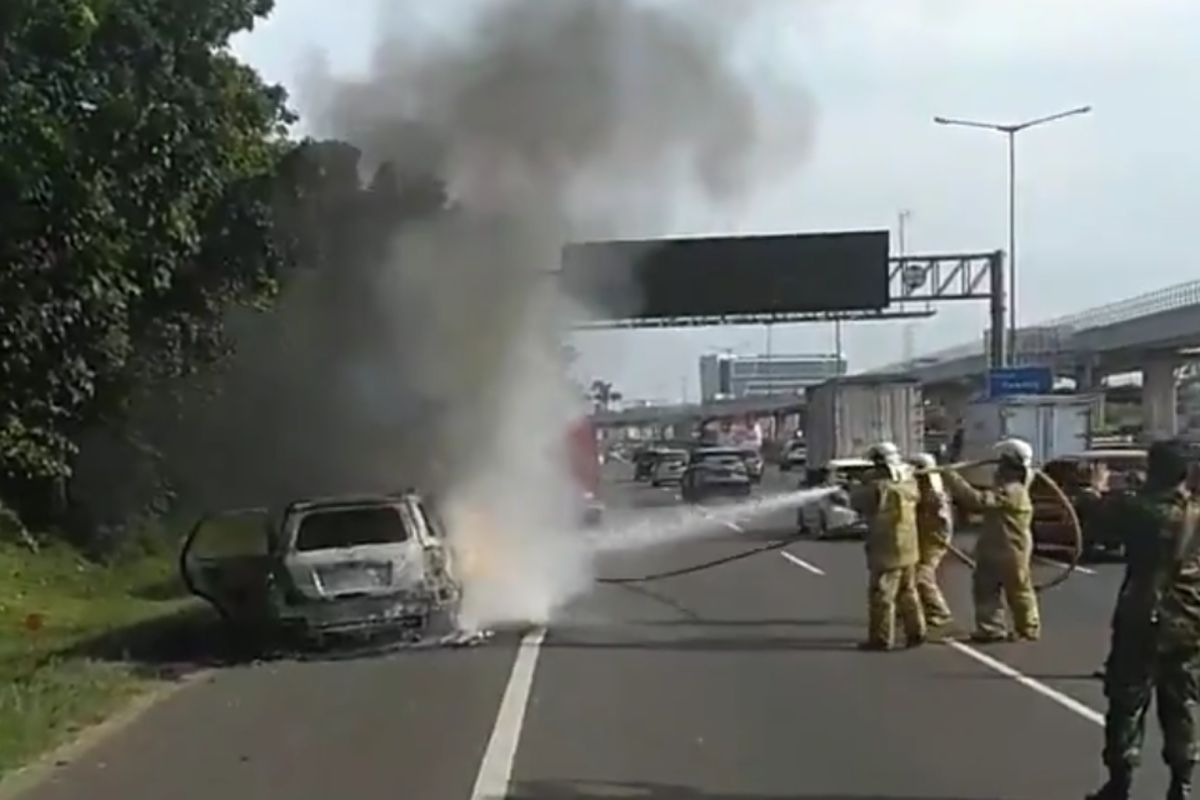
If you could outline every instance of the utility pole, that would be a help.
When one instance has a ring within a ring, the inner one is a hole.
[[[911,363],[915,356],[915,331],[916,323],[910,322],[904,326],[903,335],[903,360],[907,363]],[[906,242],[906,224],[911,215],[911,210],[903,209],[898,214],[898,255],[902,260],[907,253]]]
[[[841,377],[845,371],[842,360],[842,345],[841,322],[840,318],[835,317],[834,321],[835,353],[835,367],[838,377]]]
[[[1017,347],[1018,324],[1017,317],[1016,259],[1015,248],[1016,244],[1015,223],[1015,182],[1016,172],[1015,139],[1016,134],[1023,130],[1067,117],[1090,113],[1092,106],[1083,106],[1066,111],[1014,124],[1006,125],[968,120],[935,117],[934,122],[938,124],[982,128],[1000,132],[1006,135],[1008,147],[1008,244],[1009,274],[1008,299],[1010,312],[1008,358],[1010,364],[1015,363]]]
[[[773,326],[769,321],[766,325],[766,374],[767,394],[772,396],[774,387],[772,365],[772,338]]]

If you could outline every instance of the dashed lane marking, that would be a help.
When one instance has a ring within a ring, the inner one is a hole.
[[[1077,564],[1074,568],[1075,571],[1086,575],[1094,576],[1099,573],[1094,569]],[[1056,559],[1049,558],[1044,556],[1035,556],[1035,560],[1047,564],[1051,564],[1061,566],[1065,566],[1063,562]]]
[[[546,629],[537,629],[525,635],[521,641],[501,703],[495,724],[483,758],[470,800],[491,800],[508,796],[512,770],[540,649],[546,635]]]
[[[947,641],[947,645],[974,660],[1051,700],[1078,715],[1098,725],[1104,726],[1104,715],[1070,696],[1056,690],[999,660],[961,642]]]
[[[791,563],[815,575],[822,576],[826,574],[822,569],[800,558],[785,550],[781,550],[780,555]]]

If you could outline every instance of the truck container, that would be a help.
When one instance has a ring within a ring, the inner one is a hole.
[[[1041,464],[1058,457],[1079,454],[1089,449],[1093,415],[1101,398],[1094,395],[1015,395],[975,402],[969,405],[964,420],[962,460],[986,460],[993,457],[993,446],[1000,439],[1016,437],[1026,441],[1032,446],[1035,464]]]
[[[904,376],[882,375],[867,375],[834,379],[807,390],[807,408],[805,434],[807,449],[807,464],[810,469],[822,469],[833,459],[863,457],[872,445],[884,441],[893,442],[905,456],[920,452],[924,446],[923,394],[919,382]]]

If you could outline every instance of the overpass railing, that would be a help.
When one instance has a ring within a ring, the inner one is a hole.
[[[1194,306],[1200,306],[1200,280],[1194,280],[1053,319],[1033,328],[1061,328],[1066,334],[1117,324],[1141,317]],[[873,372],[912,368],[982,355],[985,347],[980,340],[933,352],[903,364],[892,365]]]
[[[1200,305],[1200,280],[1194,280],[1087,310],[1052,321],[1047,325],[1068,327],[1077,330],[1084,330],[1116,324],[1136,318],[1192,306]]]

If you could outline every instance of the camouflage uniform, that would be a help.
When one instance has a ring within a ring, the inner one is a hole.
[[[952,509],[938,475],[923,475],[917,478],[921,495],[917,507],[917,520],[919,551],[919,558],[916,570],[916,583],[926,621],[930,626],[944,627],[952,621],[952,614],[938,583],[937,572],[940,564],[948,550],[952,525]]]
[[[1040,615],[1031,575],[1032,537],[1031,528],[1033,508],[1027,485],[1019,480],[1005,481],[994,489],[978,490],[951,470],[945,474],[946,484],[957,502],[983,515],[983,529],[979,538],[976,556],[977,563],[973,575],[973,592],[976,620],[975,639],[991,641],[1011,638],[1005,615],[1005,601],[1012,615],[1016,636],[1033,641],[1040,637]]]
[[[907,472],[875,481],[858,495],[856,505],[868,519],[869,527],[866,543],[866,553],[869,572],[869,613],[867,646],[884,649],[893,646],[896,612],[902,619],[908,644],[918,644],[924,640],[926,629],[916,585],[915,571],[918,560],[918,539],[916,521],[916,510],[919,494],[915,479]]]
[[[1144,489],[1115,511],[1126,535],[1127,568],[1113,617],[1111,647],[1105,670],[1105,691],[1109,704],[1105,726],[1104,763],[1116,775],[1130,775],[1140,761],[1147,708],[1154,693],[1164,742],[1163,756],[1175,780],[1170,797],[1185,797],[1192,771],[1199,755],[1193,709],[1200,696],[1200,549],[1195,530],[1198,507],[1181,487],[1155,490]]]

